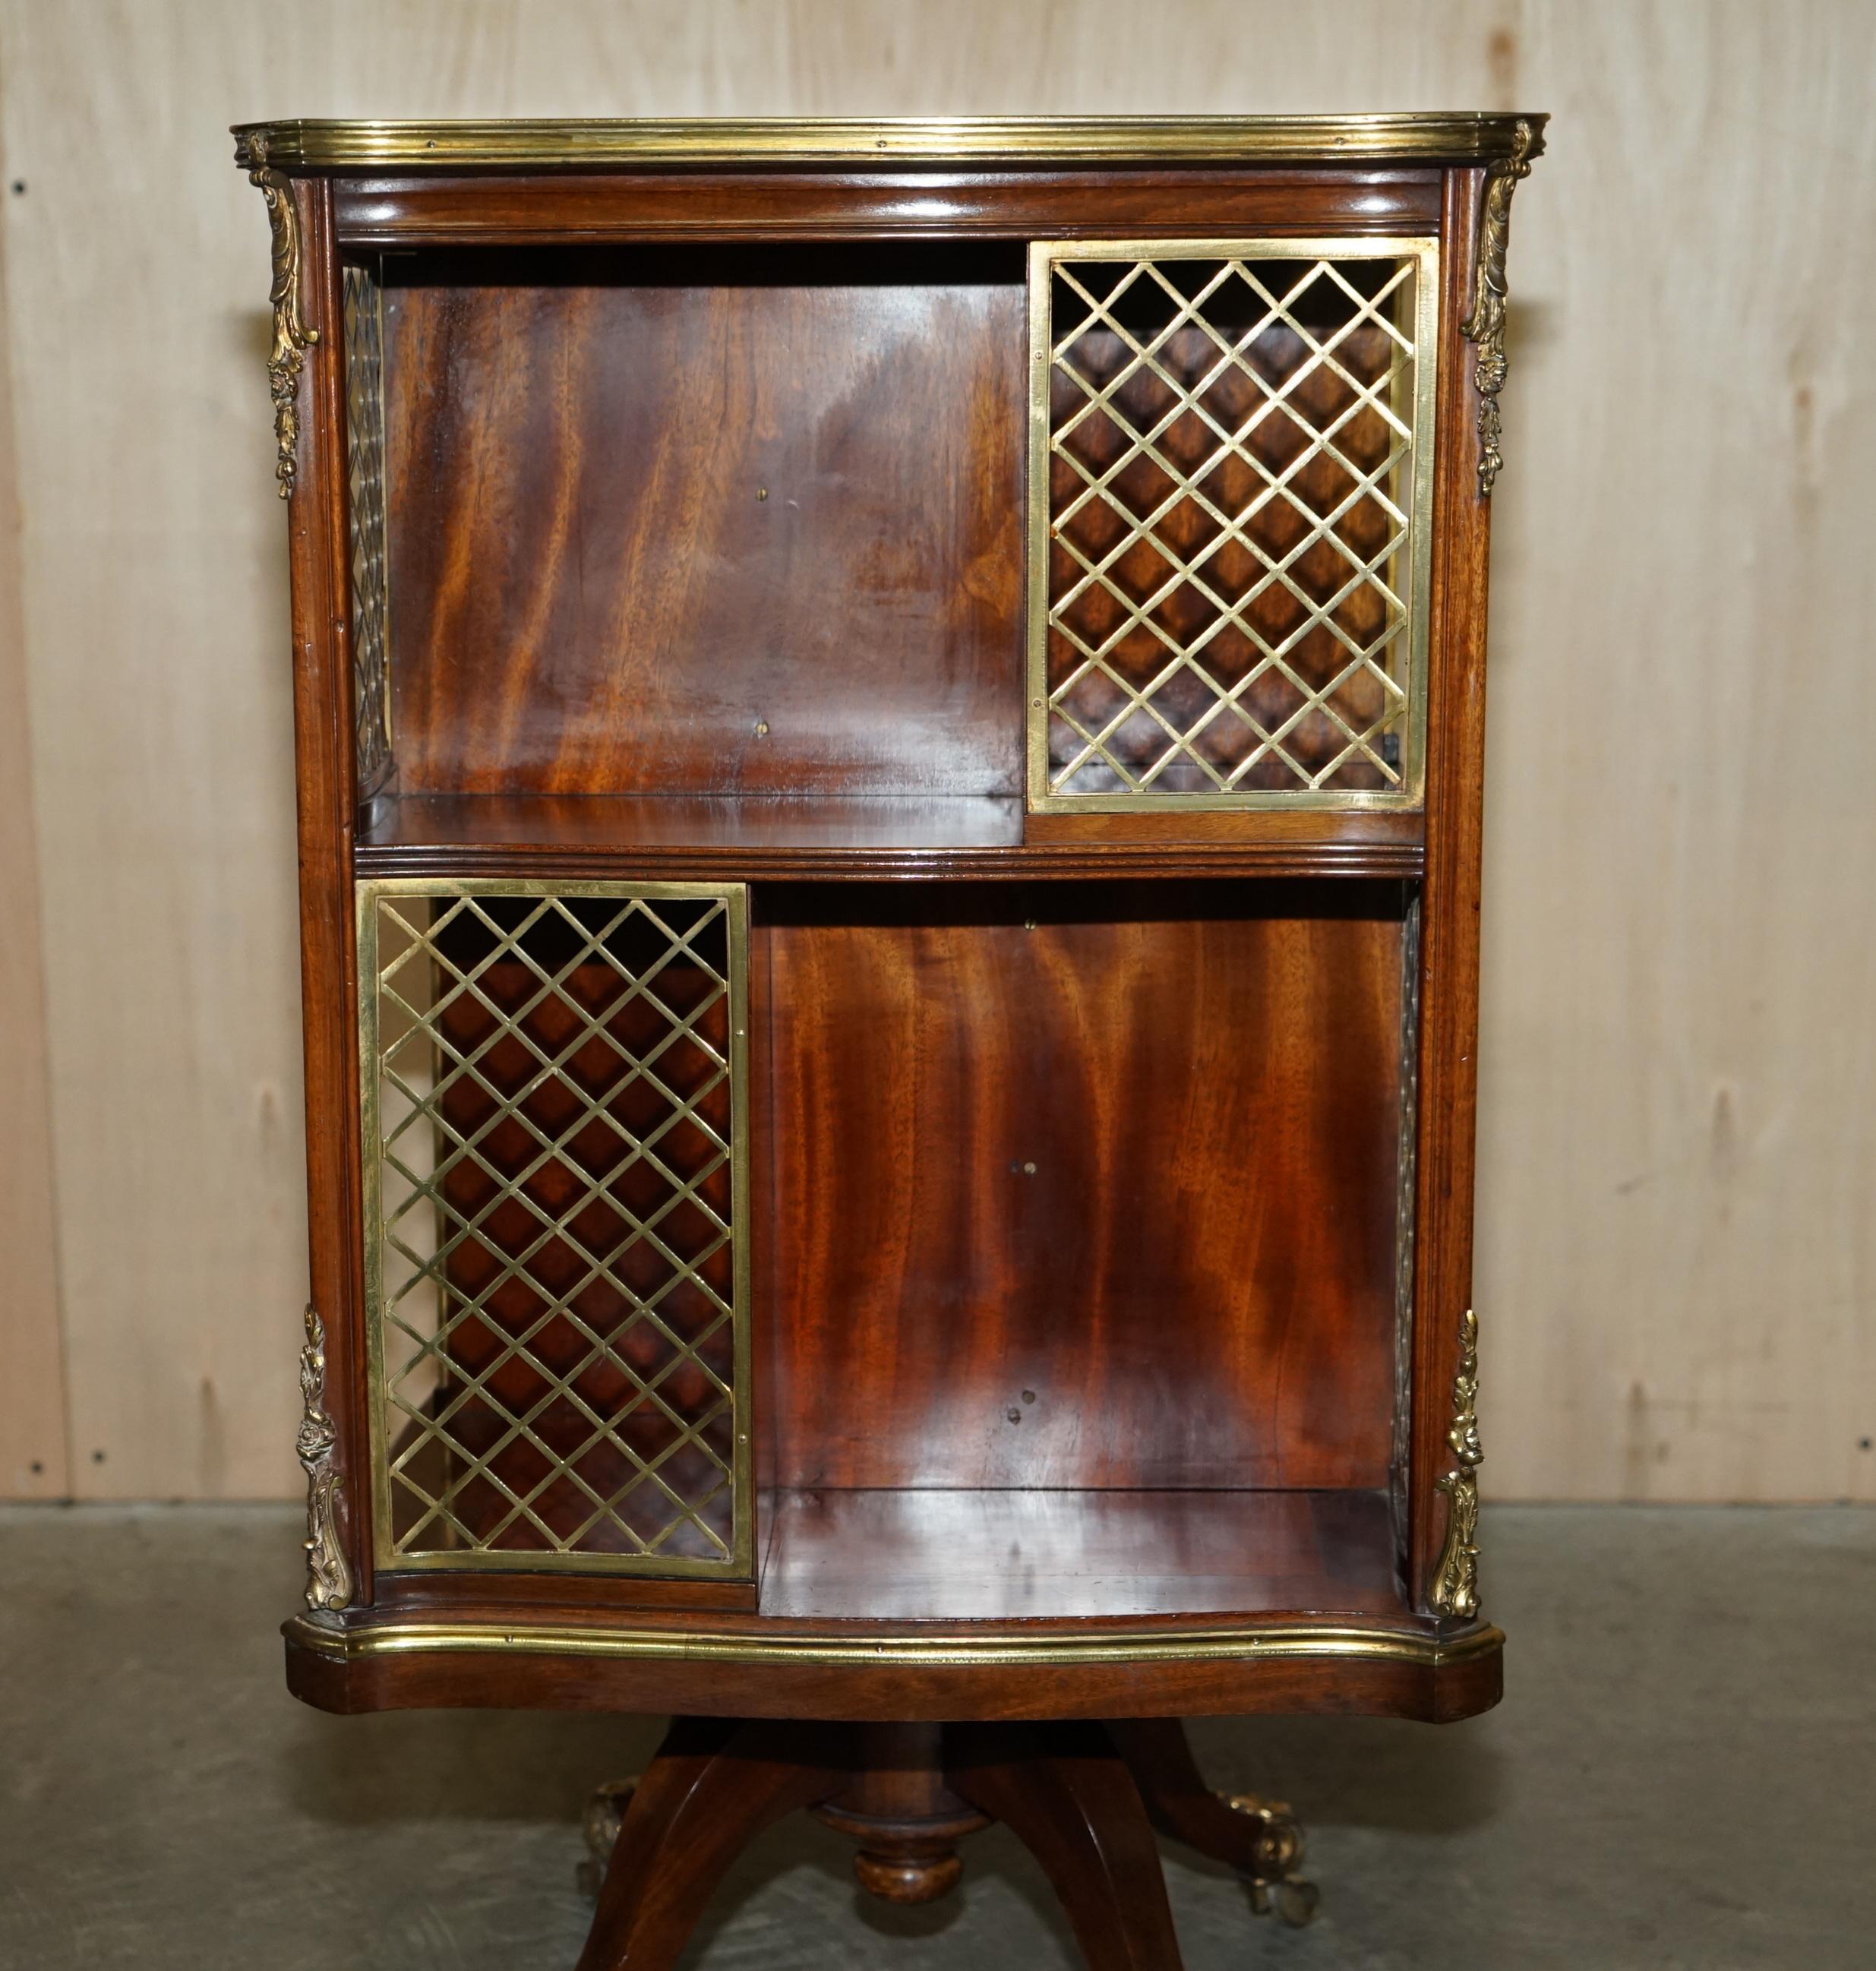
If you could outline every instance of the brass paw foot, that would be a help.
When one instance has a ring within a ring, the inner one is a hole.
[[[586,1805],[582,1816],[582,1831],[588,1854],[576,1867],[576,1885],[581,1892],[590,1898],[598,1897],[627,1810],[637,1784],[636,1779],[604,1784],[597,1788]]]
[[[1250,1861],[1244,1870],[1249,1883],[1252,1907],[1257,1914],[1269,1914],[1274,1907],[1282,1921],[1293,1927],[1301,1927],[1312,1919],[1320,1900],[1317,1886],[1296,1872],[1304,1849],[1302,1831],[1287,1804],[1249,1795],[1220,1796],[1226,1807],[1256,1824]]]

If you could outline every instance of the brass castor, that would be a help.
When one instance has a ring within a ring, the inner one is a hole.
[[[1288,1804],[1250,1795],[1220,1796],[1227,1808],[1258,1823],[1251,1861],[1246,1870],[1252,1910],[1261,1916],[1275,1910],[1285,1924],[1299,1928],[1311,1922],[1321,1900],[1317,1886],[1296,1872],[1304,1849],[1302,1832]]]
[[[589,1798],[582,1816],[582,1832],[588,1853],[576,1867],[576,1885],[581,1894],[597,1898],[614,1850],[623,1820],[638,1781],[633,1779],[602,1784]]]

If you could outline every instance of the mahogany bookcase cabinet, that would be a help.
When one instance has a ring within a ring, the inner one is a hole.
[[[803,1806],[858,1838],[862,1882],[904,1899],[949,1888],[959,1836],[1000,1817],[1038,1854],[1096,1966],[1177,1962],[1151,1826],[1238,1864],[1264,1894],[1292,1878],[1295,1829],[1278,1808],[1205,1792],[1177,1722],[1192,1715],[1330,1710],[1451,1720],[1496,1701],[1503,1637],[1479,1613],[1470,1267],[1486,545],[1499,451],[1509,209],[1541,145],[1541,117],[1463,115],[1216,121],[252,125],[236,135],[273,224],[272,390],[291,554],[312,1237],[298,1449],[309,1479],[308,1607],[285,1624],[291,1689],[324,1709],[527,1705],[676,1714],[671,1737],[621,1811],[585,1966],[668,1964],[725,1861],[761,1825]]]

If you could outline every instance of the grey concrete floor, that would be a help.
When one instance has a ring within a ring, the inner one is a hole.
[[[1168,1884],[1189,1970],[1373,1971],[1463,1963],[1470,1971],[1777,1967],[1866,1971],[1876,1958],[1876,1511],[1602,1508],[1488,1510],[1484,1541],[1488,1608],[1510,1632],[1506,1703],[1489,1717],[1451,1728],[1334,1719],[1223,1722],[1195,1728],[1216,1783],[1287,1796],[1304,1820],[1323,1912],[1304,1932],[1256,1919],[1227,1872],[1168,1854]],[[594,1782],[636,1770],[656,1739],[656,1722],[513,1714],[407,1714],[342,1721],[303,1709],[284,1693],[275,1624],[295,1596],[298,1515],[274,1508],[0,1509],[0,1966],[48,1971],[131,1965],[148,1971],[564,1971],[575,1959],[589,1907],[574,1889],[579,1805]],[[725,1883],[686,1960],[687,1969],[1054,1971],[1077,1961],[1039,1871],[1001,1829],[970,1842],[962,1895],[921,1912],[897,1913],[857,1894],[842,1839],[799,1816],[754,1846]]]

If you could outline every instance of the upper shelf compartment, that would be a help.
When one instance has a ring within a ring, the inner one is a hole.
[[[1338,239],[1039,243],[1031,249],[1030,799],[1038,810],[1414,805],[1422,789],[1438,247],[1431,239]]]
[[[1434,243],[1416,237],[1021,244],[1015,240],[461,246],[355,258],[345,268],[350,559],[362,867],[386,873],[560,855],[593,866],[783,873],[1082,873],[1090,855],[1146,865],[1184,845],[1220,871],[1412,873],[1418,868]]]
[[[392,747],[402,794],[998,796],[1021,788],[1018,660],[1021,612],[1022,257],[1011,246],[845,246],[479,251],[387,259],[380,288]]]

